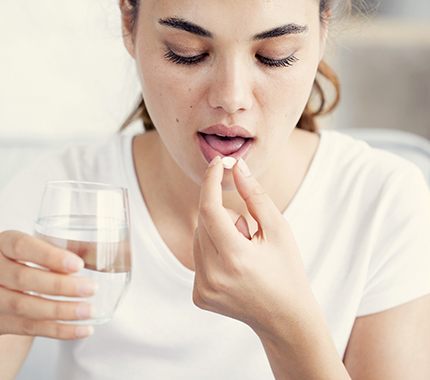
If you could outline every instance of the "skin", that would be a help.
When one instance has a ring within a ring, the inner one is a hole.
[[[318,142],[314,135],[299,131],[294,127],[306,103],[325,46],[326,26],[320,23],[317,2],[269,1],[204,1],[155,1],[145,0],[141,7],[135,34],[125,28],[125,44],[136,63],[147,108],[157,130],[134,140],[134,158],[142,192],[157,227],[165,240],[175,242],[169,247],[183,264],[196,271],[193,299],[197,306],[241,320],[250,325],[261,339],[277,379],[405,379],[412,374],[417,380],[430,378],[430,369],[425,358],[430,351],[430,330],[427,318],[430,308],[430,296],[382,312],[356,319],[343,363],[339,360],[323,316],[309,290],[297,247],[287,223],[279,217],[299,187]],[[195,131],[217,122],[242,125],[257,136],[257,144],[246,160],[252,172],[251,178],[242,177],[237,166],[230,173],[215,165],[209,169],[192,141]],[[286,37],[255,44],[249,42],[250,36],[284,23],[286,14],[291,22],[308,24],[309,32],[304,38]],[[210,41],[156,25],[159,17],[181,16],[211,31],[216,37]],[[187,56],[210,52],[210,59],[197,67],[182,67],[163,60],[161,52],[165,41],[177,49],[176,53]],[[296,49],[300,60],[293,68],[267,69],[255,64],[255,52],[279,57]],[[193,236],[193,248],[167,232],[173,221],[182,236]],[[304,289],[298,298],[296,294],[279,294],[278,289]],[[283,326],[291,326],[291,322],[296,322],[294,331],[285,332]],[[265,274],[271,272],[276,280],[268,283]],[[258,251],[272,259],[259,261]],[[276,318],[269,318],[267,310],[276,310]],[[182,244],[186,247],[181,255],[175,248]],[[244,219],[237,221],[237,215],[243,215]],[[413,332],[407,327],[416,326]]]
[[[338,356],[321,311],[310,290],[299,252],[289,225],[281,214],[299,187],[319,143],[318,135],[293,129],[306,103],[317,67],[324,50],[326,29],[319,21],[317,2],[312,0],[298,1],[209,0],[202,2],[180,0],[168,1],[144,0],[135,36],[125,33],[125,45],[136,61],[146,102],[157,131],[134,138],[133,153],[141,189],[157,227],[167,242],[184,249],[172,250],[181,262],[196,271],[193,300],[196,306],[246,322],[260,338],[277,380],[315,379],[429,379],[430,371],[427,358],[430,351],[430,297],[425,297],[383,312],[356,319],[343,362]],[[94,287],[86,280],[69,276],[82,266],[77,256],[17,231],[0,232],[0,379],[13,379],[20,368],[34,336],[45,336],[60,339],[76,339],[91,335],[91,329],[55,323],[57,319],[85,318],[86,304],[58,302],[29,297],[22,292],[30,289],[45,294],[78,296],[94,294]],[[237,166],[226,172],[219,163],[208,167],[193,141],[195,131],[218,122],[241,125],[257,136],[257,143],[247,159],[252,175],[244,176]],[[211,59],[200,67],[182,67],[163,60],[161,45],[166,39],[192,50],[191,56],[202,49],[212,52]],[[183,32],[166,30],[157,24],[158,18],[172,15],[184,17],[210,30],[216,37],[209,42]],[[257,43],[248,41],[250,36],[285,23],[290,22],[309,25],[309,33],[304,37],[291,36]],[[254,54],[286,56],[292,49],[300,60],[292,67],[269,69],[256,63]],[[42,271],[20,264],[28,261],[44,266],[51,271]],[[169,236],[171,224],[179,227]],[[190,236],[185,241],[177,236]]]
[[[280,202],[285,201],[285,190],[292,181],[297,190],[297,183],[290,178],[280,183],[281,173],[291,172],[292,162],[307,161],[297,144],[302,134],[296,131],[295,126],[308,100],[319,62],[323,54],[326,34],[320,19],[318,4],[312,0],[303,3],[279,1],[266,2],[260,1],[206,1],[202,7],[196,1],[143,1],[135,34],[125,33],[125,45],[136,62],[146,104],[157,131],[147,137],[151,144],[135,143],[133,152],[138,174],[140,183],[143,194],[158,194],[148,203],[151,210],[158,210],[163,203],[168,211],[163,219],[177,220],[176,226],[186,223],[195,229],[182,236],[192,236],[193,245],[184,261],[196,272],[192,299],[197,306],[247,323],[261,339],[277,379],[315,378],[348,379],[348,375],[335,349],[317,302],[314,298],[291,229],[269,192]],[[244,175],[236,164],[231,172],[224,169],[220,160],[213,160],[209,166],[195,142],[195,134],[201,128],[220,122],[243,125],[258,139],[247,161],[254,175]],[[158,20],[174,16],[180,17],[202,26],[215,35],[211,41],[159,25]],[[250,43],[251,36],[284,24],[286,14],[289,22],[307,26],[307,33]],[[208,59],[197,66],[177,65],[163,58],[164,45],[173,46],[177,55],[197,55],[210,51]],[[286,68],[268,68],[255,60],[255,53],[278,59],[293,53],[299,57],[302,63]],[[305,363],[300,359],[306,348],[301,345],[316,338],[321,343]],[[252,233],[246,220],[255,220],[257,231]],[[239,227],[236,213],[246,215]],[[176,186],[160,186],[165,179]],[[290,368],[283,367],[288,355]],[[143,162],[152,163],[142,171]],[[240,23],[244,16],[250,22]],[[145,160],[138,159],[145,154]]]
[[[134,143],[135,159],[143,194],[148,197],[156,192],[157,198],[148,199],[148,204],[161,215],[169,215],[180,222],[190,237],[197,225],[200,190],[207,164],[196,141],[196,132],[213,124],[240,125],[256,136],[256,143],[246,160],[254,174],[281,211],[285,209],[302,181],[319,142],[319,135],[298,130],[294,128],[301,115],[309,97],[319,62],[324,52],[326,31],[320,23],[317,1],[307,0],[305,6],[283,1],[255,2],[207,1],[201,7],[194,1],[142,1],[134,37],[125,29],[125,45],[135,61],[147,107],[157,130],[152,136],[142,136]],[[237,191],[230,171],[226,171],[222,182],[224,206],[236,215],[244,215],[253,231],[256,227]],[[159,25],[158,19],[178,16],[198,24],[214,34],[214,39],[208,39],[183,31]],[[307,24],[309,31],[303,35],[291,35],[260,41],[250,41],[251,36],[287,23]],[[172,47],[177,54],[191,56],[210,51],[210,57],[196,66],[177,65],[163,58],[166,45]],[[275,59],[285,58],[294,53],[299,60],[292,67],[268,68],[255,58],[256,53]],[[192,259],[182,259],[192,268]],[[240,22],[244,17],[250,22]],[[288,179],[284,173],[292,173]]]

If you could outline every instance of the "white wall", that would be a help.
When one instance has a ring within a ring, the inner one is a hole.
[[[120,124],[133,107],[139,92],[138,82],[133,63],[122,43],[118,0],[0,0],[0,138],[42,138],[46,137],[65,138],[79,138],[103,135],[117,130]]]

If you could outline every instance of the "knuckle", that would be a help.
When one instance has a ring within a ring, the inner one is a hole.
[[[44,247],[44,256],[45,256],[44,260],[47,266],[49,267],[58,266],[63,264],[62,261],[63,261],[65,257],[63,252],[58,248],[48,243],[44,242],[42,242],[47,244]]]
[[[28,269],[23,266],[18,266],[15,270],[13,276],[14,286],[19,289],[21,290],[25,290],[26,284],[27,270]]]
[[[20,310],[22,306],[21,306],[20,302],[17,297],[13,296],[9,299],[8,305],[10,312],[15,315],[20,315]]]
[[[68,329],[67,327],[57,323],[57,324],[54,325],[53,330],[53,335],[58,338],[65,339],[70,338],[71,334],[69,332],[68,334]]]
[[[16,257],[19,257],[25,254],[25,249],[30,239],[28,235],[24,234],[19,234],[14,240],[12,244],[13,253],[14,253]]]
[[[60,295],[65,294],[66,286],[66,285],[64,281],[59,275],[55,275],[52,280],[52,290],[54,293],[55,294]]]
[[[0,239],[1,245],[9,244],[9,242],[13,240],[13,237],[14,231],[10,230],[2,230],[4,231],[0,231]]]
[[[23,321],[22,326],[23,332],[25,335],[29,335],[31,336],[35,335],[36,331],[36,322],[32,320],[27,319]]]
[[[208,216],[212,214],[213,207],[212,205],[207,203],[202,203],[200,207],[200,211],[201,215],[206,216]]]
[[[194,304],[199,307],[201,306],[202,302],[200,295],[196,290],[193,291],[193,295],[192,299]]]
[[[211,280],[206,279],[205,284],[198,287],[198,292],[202,303],[207,306],[211,301],[215,292],[212,286],[210,283]]]
[[[244,262],[240,256],[241,255],[235,255],[229,259],[228,268],[231,276],[235,278],[240,278],[243,274],[245,269],[244,266]]]
[[[52,305],[52,315],[53,319],[65,319],[65,310],[62,304],[54,301]]]
[[[256,185],[250,192],[248,196],[247,196],[245,200],[250,200],[254,203],[264,203],[266,196],[267,198],[267,194],[266,192],[260,185]]]
[[[195,305],[196,306],[202,309],[207,309],[207,304],[202,294],[201,290],[195,288],[193,292],[193,302]]]
[[[20,298],[17,298],[14,303],[14,311],[16,314],[17,315],[22,316],[26,315],[26,313],[27,309],[25,300]]]
[[[213,291],[214,292],[221,292],[225,289],[225,285],[220,276],[214,275],[208,275],[207,280],[209,289]]]

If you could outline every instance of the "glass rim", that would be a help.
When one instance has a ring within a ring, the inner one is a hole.
[[[85,191],[89,192],[108,191],[117,191],[127,194],[127,188],[110,184],[99,182],[82,181],[72,180],[50,180],[45,183],[46,188],[50,187],[52,188],[69,189],[72,191]],[[73,185],[83,185],[83,188],[75,187]]]

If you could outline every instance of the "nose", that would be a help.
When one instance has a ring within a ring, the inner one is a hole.
[[[225,59],[223,63],[214,63],[214,69],[209,87],[208,101],[210,106],[215,109],[221,109],[229,114],[233,114],[239,111],[243,111],[251,108],[253,100],[252,82],[245,63],[238,56],[233,59]]]

